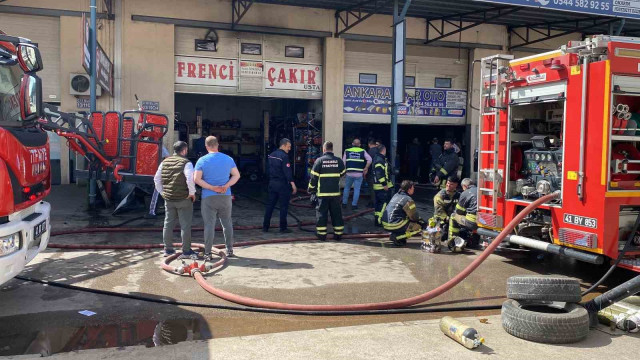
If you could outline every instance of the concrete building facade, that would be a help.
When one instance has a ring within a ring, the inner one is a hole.
[[[362,126],[390,124],[390,120],[385,95],[391,85],[391,16],[375,15],[336,38],[335,10],[254,3],[235,28],[231,29],[232,9],[231,0],[113,0],[99,3],[98,40],[113,64],[113,90],[110,95],[104,91],[96,104],[100,111],[137,109],[135,95],[169,117],[171,130],[176,119],[187,124],[187,141],[202,135],[201,121],[208,118],[213,123],[238,120],[242,123],[236,132],[225,128],[219,132],[238,144],[237,156],[247,152],[263,155],[266,149],[253,149],[252,144],[269,132],[267,123],[305,113],[322,120],[321,138],[334,142],[336,153],[340,153],[350,134],[362,133]],[[483,24],[428,45],[422,45],[425,39],[425,19],[407,18],[407,94],[415,101],[422,100],[399,116],[400,126],[437,126],[439,133],[457,138],[465,143],[466,157],[471,160],[477,137],[478,113],[467,104],[478,101],[477,80],[471,88],[470,76],[479,76],[477,65],[473,72],[473,61],[497,53],[507,53],[508,33],[506,26]],[[9,34],[30,38],[40,46],[46,68],[42,71],[45,101],[59,104],[63,111],[86,111],[86,96],[70,95],[70,80],[73,75],[86,73],[82,66],[82,12],[89,12],[89,0],[8,0],[0,4],[0,29]],[[63,141],[52,139],[53,155],[59,157],[62,184],[71,180],[69,151]],[[580,34],[570,34],[539,43],[536,49],[521,49],[513,54],[518,57],[557,47],[570,39],[580,39]],[[216,51],[197,51],[195,41],[215,39]],[[167,146],[185,133],[168,132],[165,141]],[[423,143],[429,142],[430,129],[420,133]],[[386,143],[388,132],[378,136]]]

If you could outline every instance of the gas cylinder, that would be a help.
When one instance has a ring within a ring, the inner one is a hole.
[[[473,349],[483,344],[484,340],[477,332],[475,329],[467,326],[452,317],[446,316],[441,319],[440,324],[440,328],[443,333],[457,342],[469,349]]]

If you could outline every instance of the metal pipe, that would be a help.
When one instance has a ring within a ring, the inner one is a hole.
[[[90,9],[90,42],[89,46],[90,56],[90,111],[95,113],[96,109],[96,61],[97,38],[96,29],[96,19],[97,9],[96,0],[91,0]],[[89,206],[91,209],[95,208],[96,198],[96,179],[92,176],[90,176],[89,183]]]
[[[640,292],[640,274],[632,279],[614,288],[584,304],[584,307],[591,313],[596,313],[612,304],[622,300],[639,292]]]
[[[396,34],[396,23],[400,21],[398,0],[394,1],[393,23],[394,31],[393,30],[392,78],[392,103],[391,110],[390,133],[390,155],[388,159],[392,170],[391,174],[392,182],[395,182],[397,146],[398,116],[398,107],[395,100],[395,95],[397,83],[396,77],[405,76],[405,74],[396,74],[396,62],[398,61],[396,54],[397,47],[399,46]],[[407,35],[403,34],[403,39]],[[404,56],[402,61],[405,61]],[[404,88],[402,90],[404,94]]]
[[[580,201],[584,200],[584,173],[585,151],[585,137],[586,115],[587,90],[588,86],[588,56],[583,56],[583,68],[582,91],[581,114],[580,139],[580,145],[579,168],[578,175],[577,194]]]
[[[517,235],[508,235],[505,239],[507,242],[529,248],[549,253],[561,255],[573,258],[585,262],[599,265],[604,263],[604,256],[597,254],[593,254],[553,244],[546,242],[525,237]],[[478,228],[477,233],[480,235],[494,238],[499,234],[498,232],[482,228]]]
[[[97,66],[96,61],[97,37],[96,30],[96,19],[97,9],[96,0],[91,0],[90,11],[90,42],[89,46],[90,56],[90,111],[95,113],[96,109],[96,70]]]
[[[477,59],[470,62],[469,71],[469,75],[467,80],[468,84],[468,106],[477,111],[481,111],[480,107],[476,108],[473,104],[473,77],[474,67],[476,63],[481,63],[481,59]],[[482,99],[482,88],[480,85],[480,90],[479,94],[481,103]],[[471,51],[469,51],[468,60],[471,60]],[[482,80],[481,78],[480,84],[482,84]]]

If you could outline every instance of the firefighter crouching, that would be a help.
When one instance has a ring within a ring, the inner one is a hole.
[[[443,151],[438,158],[434,160],[431,174],[433,177],[433,184],[443,189],[446,187],[446,181],[447,177],[456,175],[459,164],[458,156],[454,149],[452,140],[445,140],[443,147]]]
[[[344,230],[344,223],[341,210],[340,187],[340,177],[344,175],[346,171],[343,160],[333,155],[333,143],[328,141],[323,144],[323,155],[316,160],[312,168],[310,181],[308,187],[308,191],[311,195],[311,201],[316,207],[316,235],[321,241],[326,241],[327,231],[328,213],[330,213],[331,217],[335,240],[340,240]]]
[[[373,176],[374,181],[373,188],[375,196],[375,210],[374,214],[375,220],[374,226],[381,226],[381,218],[387,204],[391,196],[390,195],[393,190],[394,185],[391,181],[390,175],[389,165],[386,158],[386,147],[381,144],[378,152],[373,160],[374,173]]]
[[[462,180],[461,184],[463,191],[459,198],[458,202],[455,207],[455,211],[450,218],[449,226],[448,247],[456,251],[462,250],[470,239],[456,239],[459,235],[461,228],[469,229],[472,232],[477,229],[476,217],[477,209],[477,188],[472,180],[468,178]]]
[[[434,217],[443,231],[448,228],[451,215],[453,214],[461,194],[456,190],[460,181],[454,174],[447,179],[445,188],[439,191],[434,198]],[[443,234],[443,238],[448,238],[447,234]]]
[[[411,197],[415,190],[413,181],[405,180],[401,184],[400,189],[389,202],[384,211],[382,218],[382,224],[384,229],[391,232],[390,239],[395,245],[400,246],[406,245],[407,239],[413,236],[421,233],[424,222],[419,216],[415,203]]]

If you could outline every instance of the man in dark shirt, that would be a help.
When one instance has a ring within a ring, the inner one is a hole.
[[[373,188],[374,181],[373,176],[374,171],[369,171],[366,176],[366,180],[368,184],[370,196],[370,200],[367,207],[374,207],[375,199],[375,194]],[[371,138],[368,141],[368,153],[372,160],[372,162],[379,150],[378,147],[379,143],[375,139]]]
[[[293,178],[291,165],[288,153],[291,149],[291,140],[284,138],[279,142],[280,148],[268,156],[268,161],[269,183],[268,187],[269,199],[265,209],[265,214],[263,222],[263,232],[268,232],[273,211],[277,203],[279,203],[280,213],[280,232],[287,233],[292,232],[287,227],[287,215],[289,202],[291,195],[296,193],[297,189]]]

